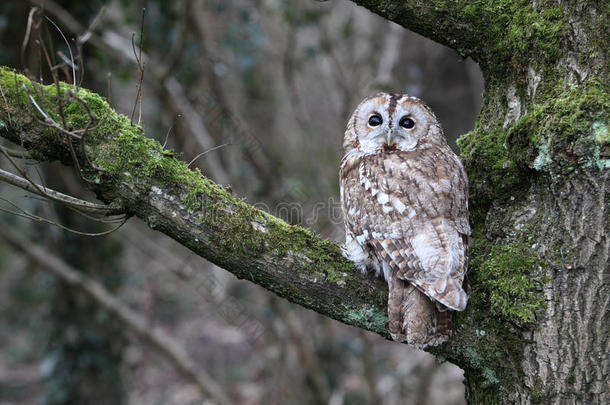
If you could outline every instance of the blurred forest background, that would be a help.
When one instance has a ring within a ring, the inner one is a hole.
[[[291,223],[307,227],[327,238],[342,242],[343,228],[338,211],[338,168],[345,121],[362,98],[379,90],[408,93],[424,99],[438,115],[450,143],[473,127],[482,96],[482,77],[476,64],[443,47],[387,21],[346,0],[324,2],[279,0],[27,1],[0,1],[0,64],[13,67],[49,84],[52,76],[36,41],[45,40],[62,80],[71,81],[70,52],[55,24],[70,41],[81,85],[108,97],[115,109],[130,117],[134,108],[139,74],[132,42],[143,44],[142,122],[146,135],[165,143],[187,162],[204,152],[193,164],[214,180],[231,187],[233,193]],[[186,404],[213,403],[204,392],[206,384],[217,385],[235,404],[464,404],[461,370],[450,364],[439,364],[431,355],[333,321],[281,299],[214,266],[134,218],[108,236],[90,237],[0,212],[0,227],[31,240],[31,245],[101,283],[128,310],[135,311],[150,331],[155,327],[166,332],[166,341],[201,371],[196,377],[181,365],[178,358],[106,310],[80,288],[71,287],[49,273],[44,261],[34,260],[26,250],[14,251],[0,239],[0,404]],[[28,195],[20,189],[0,183],[0,208],[14,210],[15,206],[82,232],[101,232],[110,228]],[[57,163],[28,166],[29,174],[50,187],[94,201],[93,195],[82,196],[81,180]],[[14,170],[7,160],[0,156],[0,168]],[[46,17],[31,8],[43,4]]]

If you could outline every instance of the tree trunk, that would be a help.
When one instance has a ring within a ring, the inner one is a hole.
[[[608,119],[608,4],[600,2],[500,1],[361,1],[357,2],[406,27],[453,48],[479,62],[486,81],[483,107],[474,130],[461,139],[460,145],[471,183],[472,242],[470,276],[473,292],[466,312],[455,314],[453,339],[433,352],[465,369],[469,403],[609,403],[608,374],[608,227],[609,148]],[[58,159],[69,165],[77,161],[91,187],[103,201],[140,218],[211,261],[290,300],[344,322],[388,336],[386,311],[387,289],[382,282],[365,278],[340,256],[335,245],[254,209],[175,159],[171,151],[163,151],[157,143],[143,137],[142,130],[109,109],[100,96],[60,85],[64,107],[61,115],[55,86],[40,87],[11,72],[0,69],[0,135],[28,148],[38,160]],[[82,150],[74,131],[87,129]],[[94,115],[96,125],[88,125],[90,115],[83,105]],[[70,142],[77,146],[72,154]]]
[[[400,24],[457,50],[462,56],[471,56],[480,64],[485,80],[483,107],[474,130],[462,137],[459,143],[470,180],[473,234],[470,275],[473,293],[467,312],[460,314],[455,339],[437,351],[465,369],[469,403],[609,403],[608,259],[610,138],[608,130],[608,66],[609,3],[601,1],[421,2],[355,1]]]

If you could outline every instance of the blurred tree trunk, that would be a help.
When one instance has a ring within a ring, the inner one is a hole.
[[[126,403],[126,394],[120,371],[123,350],[126,343],[124,328],[120,322],[82,292],[56,278],[54,285],[54,294],[49,310],[49,319],[51,323],[51,333],[47,356],[51,361],[52,366],[46,380],[47,386],[46,404],[53,405],[93,403],[97,405],[120,405]],[[107,238],[98,241],[92,246],[91,238],[66,231],[41,226],[40,233],[41,239],[40,243],[48,245],[49,250],[57,252],[69,263],[85,272],[89,272],[107,288],[113,292],[119,289],[125,274],[118,261],[122,248],[121,244],[113,239]],[[89,222],[65,207],[58,207],[57,214],[61,223],[76,229],[91,229]],[[53,170],[48,184],[66,183],[60,174]],[[96,224],[99,231],[103,230],[100,225]]]
[[[610,136],[608,132],[609,84],[608,34],[610,30],[608,2],[494,1],[467,2],[355,0],[375,12],[478,61],[486,80],[483,107],[474,130],[463,136],[459,143],[470,180],[473,235],[470,273],[473,293],[467,312],[459,314],[455,338],[437,352],[465,369],[468,403],[609,403],[608,381],[609,351],[608,309],[609,199]]]

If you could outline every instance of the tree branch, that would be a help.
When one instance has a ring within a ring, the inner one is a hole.
[[[9,226],[0,226],[0,237],[17,250],[32,259],[40,266],[72,287],[83,291],[100,306],[118,318],[122,323],[139,336],[151,344],[183,374],[195,383],[201,392],[212,397],[221,404],[229,405],[233,403],[215,380],[190,359],[179,343],[157,326],[153,326],[143,317],[129,308],[109,292],[99,283],[73,268],[57,257],[8,230]]]
[[[164,151],[159,143],[145,137],[141,127],[131,126],[128,118],[114,112],[99,95],[80,88],[77,95],[81,102],[65,100],[63,112],[68,123],[87,122],[89,118],[82,104],[84,102],[95,117],[103,117],[87,135],[84,150],[88,157],[78,155],[85,176],[92,180],[90,186],[100,199],[142,219],[153,229],[161,231],[198,254],[241,278],[245,278],[291,301],[348,324],[376,332],[387,338],[387,285],[379,279],[361,274],[343,257],[336,243],[323,240],[306,229],[290,225],[245,203],[205,177],[198,171],[189,170],[185,163],[177,160],[171,151]],[[64,135],[29,114],[39,114],[36,110],[26,108],[30,96],[37,98],[37,103],[51,116],[59,114],[56,86],[41,86],[5,68],[0,68],[0,83],[7,100],[4,105],[0,104],[0,136],[23,146],[40,160],[59,160],[68,165],[72,165],[72,157]],[[61,83],[60,92],[76,91],[72,86]],[[11,121],[3,119],[11,114]]]
[[[494,28],[491,23],[496,21],[501,15],[505,17],[508,11],[488,0],[470,1],[417,0],[397,1],[361,0],[353,0],[353,2],[383,17],[417,33],[456,50],[461,56],[469,56],[478,61],[482,58],[483,46],[488,38],[490,28]]]
[[[106,216],[123,214],[123,212],[112,207],[100,204],[93,203],[76,198],[48,188],[42,185],[34,183],[7,171],[0,169],[0,180],[35,194],[75,209],[79,211]]]

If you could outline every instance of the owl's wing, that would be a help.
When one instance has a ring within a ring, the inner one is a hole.
[[[369,182],[371,186],[365,193],[370,201],[360,207],[367,209],[359,222],[361,233],[367,236],[365,241],[382,261],[387,262],[399,278],[409,281],[429,297],[454,310],[461,310],[465,308],[468,297],[463,287],[467,264],[467,236],[470,232],[467,205],[467,177],[459,160],[448,148],[444,150],[440,147],[420,152],[415,156],[402,152],[387,155],[385,159],[363,164],[360,177],[364,189]]]
[[[425,251],[418,251],[406,239],[371,240],[373,248],[383,261],[389,263],[398,278],[409,281],[429,297],[454,310],[464,310],[469,296],[463,288],[465,272],[465,254],[458,254],[454,266],[462,270],[462,274],[447,274],[449,271],[447,261],[443,256],[447,255],[446,250],[438,247],[425,247]],[[464,246],[460,243],[454,248],[465,251]]]

